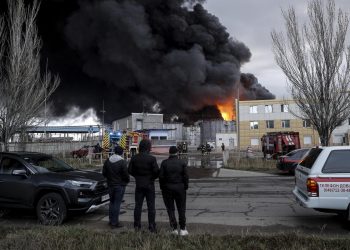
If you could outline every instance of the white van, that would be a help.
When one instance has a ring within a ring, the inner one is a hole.
[[[296,184],[293,193],[298,203],[302,206],[324,212],[332,212],[340,214],[345,214],[348,219],[350,218],[349,212],[350,196],[350,146],[336,146],[332,147],[326,147],[312,148],[302,162],[297,167],[295,171],[295,176]]]

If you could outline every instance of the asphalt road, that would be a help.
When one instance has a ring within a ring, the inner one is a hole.
[[[349,235],[349,230],[347,225],[343,223],[341,218],[333,214],[320,213],[313,210],[300,207],[294,200],[291,192],[294,184],[293,176],[264,174],[240,171],[225,171],[225,177],[211,177],[196,179],[191,179],[187,197],[187,217],[188,229],[193,233],[212,233],[217,234],[255,232],[296,232]],[[84,225],[96,228],[107,229],[108,215],[108,206],[91,213],[71,218],[65,223],[72,225]],[[132,230],[134,199],[134,182],[132,181],[127,188],[120,218],[127,225],[123,230]],[[161,228],[168,229],[168,219],[158,184],[156,194],[157,223]],[[0,225],[19,224],[36,224],[35,216],[16,214],[0,219]],[[142,217],[147,229],[147,211],[145,206]]]
[[[281,230],[290,231],[301,231],[317,233],[342,234],[349,234],[349,231],[345,223],[342,223],[342,219],[334,214],[327,214],[300,207],[295,201],[291,192],[294,185],[294,177],[282,175],[273,175],[246,173],[246,176],[226,178],[215,178],[195,179],[191,180],[187,196],[187,221],[191,229],[191,224],[196,225],[196,230],[201,229],[200,224],[209,224],[215,229],[215,225],[221,225],[227,232],[230,231],[252,230],[278,232]],[[126,202],[123,205],[123,210],[127,212],[121,216],[122,221],[132,222],[133,218],[133,210],[134,204],[133,197],[134,196],[132,183],[126,190],[125,198]],[[165,208],[161,198],[161,193],[157,190],[157,199],[156,203],[157,211],[157,221],[166,223],[168,220]],[[203,232],[210,232],[210,226],[203,227]],[[146,209],[142,220],[147,221]]]

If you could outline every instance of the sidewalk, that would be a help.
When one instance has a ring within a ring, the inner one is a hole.
[[[228,178],[249,177],[267,177],[276,176],[273,174],[265,172],[261,172],[247,171],[230,169],[222,168],[202,168],[190,167],[189,169],[188,167],[188,172],[190,179],[201,179],[222,178]]]
[[[225,178],[234,177],[269,177],[274,176],[273,174],[261,172],[246,171],[240,170],[227,169],[223,168],[219,168],[214,172],[212,177],[227,177]]]

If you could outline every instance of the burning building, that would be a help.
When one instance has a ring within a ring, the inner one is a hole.
[[[253,74],[247,73],[248,74],[242,73],[240,79],[240,83],[237,88],[232,94],[232,99],[226,102],[218,102],[216,105],[217,109],[219,110],[223,120],[228,121],[236,120],[236,110],[237,112],[236,104],[236,100],[242,101],[255,100],[266,100],[275,99],[275,95],[274,95],[268,90],[259,83],[257,78]]]

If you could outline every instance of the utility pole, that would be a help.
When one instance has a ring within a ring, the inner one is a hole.
[[[47,100],[47,96],[46,95],[47,91],[45,87],[45,92],[44,107],[44,139],[46,139],[47,135],[47,129],[46,131],[47,121],[47,112],[46,114],[47,110],[46,104]]]
[[[240,90],[238,86],[238,88],[236,100],[236,121],[237,137],[237,146],[239,156],[240,154],[240,126],[239,122],[240,124],[239,113],[239,106],[240,94]]]
[[[236,100],[236,121],[237,137],[237,147],[239,153],[240,150],[240,133],[239,128],[240,130],[239,123],[239,85],[238,88]]]
[[[105,112],[104,101],[103,99],[103,107],[101,111],[99,112],[102,112],[102,119],[103,117],[102,122],[102,135],[101,138],[102,136],[101,141],[101,146],[103,146],[104,132],[104,115],[106,111]]]
[[[47,135],[47,88],[45,88],[45,93],[44,91],[45,96],[44,103],[44,139],[46,143]],[[46,67],[46,72],[48,72],[48,62],[47,60]]]

